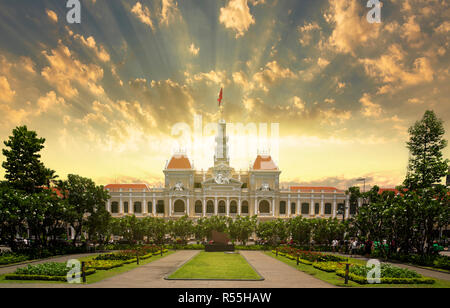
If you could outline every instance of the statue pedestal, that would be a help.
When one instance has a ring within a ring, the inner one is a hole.
[[[208,252],[234,252],[235,250],[235,246],[233,245],[217,243],[213,244],[209,244],[205,245],[205,251]]]

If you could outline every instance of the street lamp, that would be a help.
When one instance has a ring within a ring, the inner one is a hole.
[[[358,178],[360,179],[355,180],[359,182],[363,181],[364,183],[363,193],[365,193],[365,188],[366,178]]]

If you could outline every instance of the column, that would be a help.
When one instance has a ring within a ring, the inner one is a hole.
[[[169,217],[173,216],[172,215],[172,199],[170,196],[169,201]]]
[[[215,207],[214,211],[216,216],[218,215],[218,203],[217,196],[215,196]]]
[[[310,206],[310,216],[314,216],[315,214],[315,202],[313,194],[311,197]]]
[[[155,196],[156,197],[154,193],[153,195],[152,208],[152,212],[155,217],[156,215],[156,200]]]
[[[134,207],[132,201],[132,197],[130,193],[129,205],[128,208],[128,212],[134,214]]]
[[[254,208],[255,212],[255,215],[258,215],[259,214],[258,211],[257,197],[255,195],[255,210]]]
[[[322,215],[323,217],[324,213],[324,196],[322,193],[321,200],[320,211],[320,215]]]
[[[204,196],[203,201],[203,217],[206,217],[206,200]]]
[[[124,210],[122,197],[120,194],[120,200],[119,207],[120,205],[119,213],[124,214]]]
[[[349,218],[350,203],[349,202],[349,196],[347,196],[345,202],[345,217],[346,219]]]
[[[291,215],[291,204],[290,193],[288,196],[288,200],[287,209],[288,217],[292,216]]]
[[[229,216],[230,216],[230,203],[229,196],[227,196],[226,203],[226,215]]]
[[[241,202],[241,198],[239,195],[238,204],[238,214],[240,217],[241,213],[241,204],[242,206]]]
[[[301,200],[300,198],[300,194],[298,194],[297,202],[296,207],[296,214],[298,215],[300,214],[300,210],[301,204],[300,205]]]
[[[333,202],[332,217],[334,218],[336,217],[337,207],[336,198],[335,196]]]
[[[187,214],[190,218],[190,199],[188,195],[187,202]]]
[[[275,198],[272,198],[272,216],[275,217]]]
[[[112,200],[108,199],[106,208],[109,213],[111,213],[111,201]]]
[[[142,214],[146,214],[147,213],[147,209],[148,205],[147,206],[146,195],[144,191],[143,196],[143,203],[142,210]]]

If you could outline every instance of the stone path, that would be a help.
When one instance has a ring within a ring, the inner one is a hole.
[[[166,280],[163,278],[173,272],[187,261],[198,253],[198,251],[180,251],[122,274],[109,278],[97,283],[84,286],[80,285],[58,284],[6,284],[0,283],[0,287],[77,287],[100,288],[145,287],[143,288],[329,288],[334,286],[322,281],[307,274],[299,271],[282,262],[268,256],[261,252],[255,251],[242,251],[241,253],[250,263],[265,279],[264,281],[185,281],[172,281]]]

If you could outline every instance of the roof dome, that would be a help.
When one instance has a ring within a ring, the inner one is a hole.
[[[186,156],[182,154],[177,154],[173,156],[169,162],[166,169],[170,170],[191,169],[192,169],[192,166],[187,156]]]
[[[255,161],[253,166],[253,170],[260,170],[275,171],[279,170],[276,164],[275,163],[272,159],[270,155],[258,155]]]

